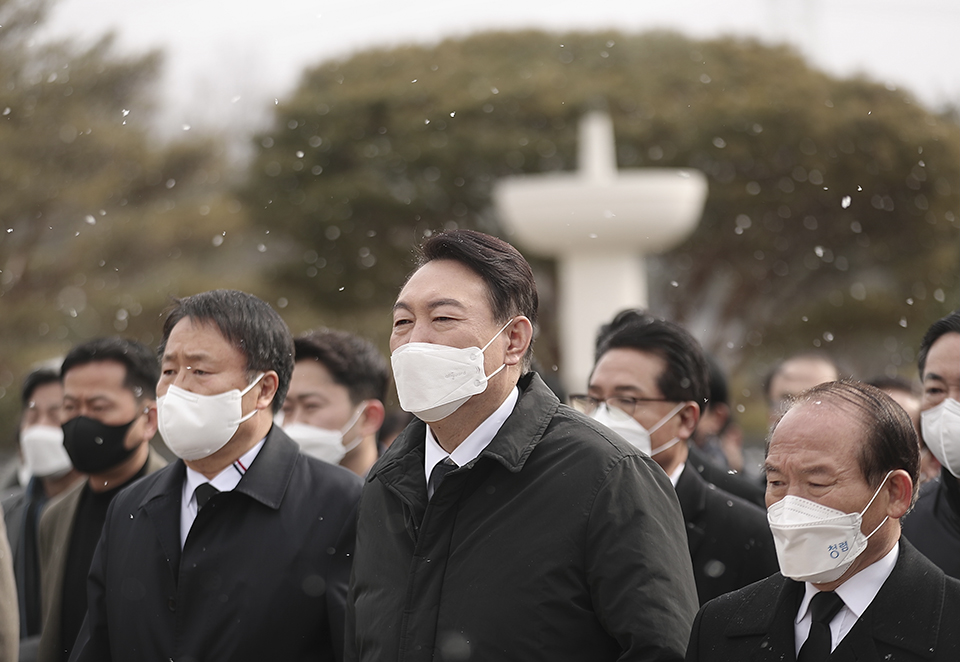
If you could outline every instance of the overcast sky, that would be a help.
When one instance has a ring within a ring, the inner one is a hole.
[[[430,42],[487,29],[543,28],[552,30],[616,28],[628,32],[667,27],[697,38],[725,34],[752,35],[768,40],[790,39],[820,67],[841,76],[862,72],[879,81],[910,89],[933,107],[949,102],[960,105],[960,67],[955,45],[960,27],[960,2],[954,0],[489,0],[480,2],[424,0],[168,0],[59,0],[52,12],[45,34],[91,40],[113,29],[124,52],[139,52],[161,47],[167,55],[163,86],[163,124],[168,131],[189,124],[243,126],[262,113],[271,99],[285,94],[295,85],[304,67],[368,47]]]

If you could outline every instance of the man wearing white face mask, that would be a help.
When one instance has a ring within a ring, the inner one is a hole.
[[[932,324],[922,340],[918,354],[918,364],[922,385],[921,410],[921,429],[925,445],[941,465],[940,476],[923,486],[915,509],[904,521],[904,535],[924,554],[947,574],[960,579],[960,311],[956,311]]]
[[[354,570],[348,602],[347,659],[368,662],[458,660],[539,661],[681,660],[696,598],[678,503],[668,480],[651,460],[593,422],[563,405],[528,366],[538,300],[531,266],[512,246],[496,238],[466,229],[434,235],[423,244],[419,266],[404,284],[394,308],[391,360],[401,408],[417,415],[369,472],[361,503]]]
[[[822,661],[885,660],[946,662],[960,659],[960,630],[955,626],[960,607],[960,581],[948,577],[901,537],[900,520],[913,504],[919,472],[919,448],[913,424],[901,407],[878,389],[858,382],[843,381],[824,383],[800,394],[774,425],[767,446],[766,462],[768,517],[774,534],[781,573],[707,603],[701,610],[694,625],[687,654],[687,661],[772,660]]]
[[[147,660],[228,660],[235,662],[341,660],[343,640],[343,608],[353,549],[359,480],[346,470],[301,454],[296,444],[272,420],[281,407],[293,368],[293,342],[286,324],[272,308],[257,297],[238,291],[216,290],[177,300],[165,320],[160,346],[161,374],[158,386],[158,421],[163,441],[181,459],[122,492],[113,503],[90,571],[88,612],[70,660],[96,662]]]
[[[603,329],[597,351],[597,361],[590,377],[588,394],[571,396],[571,405],[608,427],[655,460],[673,483],[682,509],[700,604],[724,593],[740,588],[774,573],[777,567],[773,543],[763,510],[756,505],[707,483],[688,460],[688,447],[709,392],[706,360],[698,342],[680,326],[635,310],[621,312]]]
[[[21,649],[36,645],[23,640],[38,637],[41,629],[40,576],[38,546],[38,532],[40,516],[49,500],[63,493],[81,479],[81,474],[74,469],[63,446],[63,431],[60,425],[60,414],[63,398],[63,388],[60,381],[58,360],[57,368],[45,367],[34,370],[24,379],[21,392],[22,405],[18,439],[23,463],[32,477],[24,490],[3,501],[2,505],[13,558],[19,604]]]
[[[348,469],[364,477],[378,457],[376,435],[384,419],[384,403],[389,377],[389,368],[385,359],[372,343],[351,333],[328,329],[318,329],[294,339],[295,363],[291,384],[282,409],[282,426],[285,432],[301,446],[301,452]]]

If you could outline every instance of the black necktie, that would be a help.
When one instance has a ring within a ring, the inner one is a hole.
[[[807,640],[803,643],[796,662],[823,662],[831,655],[831,636],[829,624],[844,604],[842,599],[834,591],[823,591],[817,593],[812,599],[810,605],[812,620],[809,634]]]
[[[433,467],[428,482],[428,494],[432,499],[432,495],[436,493],[436,490],[446,475],[447,473],[459,467],[448,457]]]
[[[197,503],[198,511],[203,508],[214,494],[219,493],[219,490],[209,483],[201,483],[195,490],[195,495]]]

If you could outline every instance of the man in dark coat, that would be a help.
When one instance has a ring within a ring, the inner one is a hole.
[[[921,427],[926,447],[941,464],[940,476],[924,485],[915,508],[904,521],[904,535],[926,556],[949,576],[960,579],[960,311],[955,311],[932,325],[923,338],[918,355],[919,370],[923,388],[921,402]]]
[[[368,661],[501,660],[562,662],[566,660],[681,660],[696,597],[679,507],[669,481],[657,465],[587,418],[562,405],[536,375],[527,371],[537,308],[536,286],[529,265],[514,248],[496,238],[470,231],[455,231],[432,236],[422,247],[421,265],[406,282],[394,307],[393,369],[401,407],[418,415],[371,470],[361,499],[356,556],[348,606],[347,659]]]
[[[893,400],[875,388],[854,382],[834,382],[820,385],[800,395],[775,426],[770,439],[766,464],[768,509],[782,573],[711,601],[700,610],[693,628],[686,660],[695,662],[826,660],[841,662],[858,660],[949,661],[960,659],[960,632],[955,625],[960,608],[960,581],[947,577],[900,536],[900,519],[911,506],[919,471],[919,448],[911,420]]]
[[[177,301],[165,322],[160,350],[162,374],[157,388],[160,431],[167,446],[182,459],[122,492],[111,505],[89,577],[89,610],[70,660],[80,661],[201,660],[239,662],[341,660],[343,639],[343,608],[353,548],[359,479],[346,470],[300,454],[295,444],[272,421],[282,404],[293,368],[293,342],[285,323],[265,302],[242,292],[214,290]]]
[[[603,327],[596,364],[591,375],[587,394],[570,396],[574,407],[604,423],[640,450],[650,454],[673,482],[682,509],[700,604],[722,594],[742,587],[776,572],[776,556],[765,513],[760,507],[706,482],[689,460],[688,447],[698,422],[700,412],[709,395],[706,360],[698,342],[679,325],[651,316],[640,310],[627,310]]]

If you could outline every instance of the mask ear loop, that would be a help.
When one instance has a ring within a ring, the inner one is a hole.
[[[352,418],[348,422],[341,430],[341,438],[348,431],[358,422],[360,417],[364,410],[366,401],[363,401]],[[363,440],[363,436],[358,436],[355,440],[345,447],[345,454],[348,453],[358,447]]]
[[[253,389],[256,384],[260,382],[265,375],[265,373],[260,373],[256,379],[242,391],[240,393],[241,397],[245,395]],[[256,414],[258,410],[256,408],[248,414],[240,418],[238,425],[243,423],[252,418]]]
[[[490,340],[480,351],[481,356],[485,351],[496,339],[516,318],[514,317],[509,320]],[[489,375],[484,376],[487,381],[504,369],[506,364],[503,364]]]
[[[860,517],[862,518],[863,514],[867,511],[874,501],[883,487],[888,477],[892,474],[893,470],[890,470],[886,475],[871,499],[866,506],[860,513]],[[866,536],[865,539],[869,539],[877,531],[884,525],[890,516],[886,516],[877,527]]]

